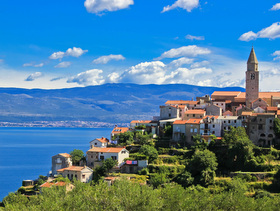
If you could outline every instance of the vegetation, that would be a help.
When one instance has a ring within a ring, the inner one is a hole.
[[[79,165],[79,163],[81,160],[85,160],[84,152],[82,150],[74,149],[74,150],[70,152],[71,158],[74,166],[75,165]]]

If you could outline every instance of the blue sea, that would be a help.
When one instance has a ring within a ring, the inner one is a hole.
[[[89,148],[89,142],[95,138],[101,137],[105,137],[109,138],[112,128],[33,128],[0,128],[0,201],[11,192],[15,191],[22,185],[22,180],[35,179],[40,175],[47,175],[51,168],[51,157],[59,153],[70,153],[72,150],[77,149],[83,150],[84,154]]]

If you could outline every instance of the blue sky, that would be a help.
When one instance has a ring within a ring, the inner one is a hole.
[[[29,0],[23,1],[0,1],[1,32],[0,37],[0,87],[46,88],[48,89],[81,86],[96,85],[106,83],[125,83],[154,84],[182,83],[206,86],[244,86],[244,79],[246,68],[246,61],[253,43],[259,61],[261,80],[260,87],[262,91],[271,90],[279,90],[280,68],[279,64],[280,58],[280,1],[269,0],[263,1],[245,0],[217,0],[213,1],[195,0],[79,0],[42,1]]]

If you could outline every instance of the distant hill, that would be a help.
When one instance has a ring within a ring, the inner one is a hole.
[[[159,115],[159,106],[164,104],[168,100],[190,100],[198,96],[202,96],[206,94],[211,94],[215,91],[245,91],[244,88],[238,87],[216,88],[218,87],[202,87],[198,86],[181,84],[159,85],[116,84],[104,84],[104,85],[51,90],[37,89],[5,88],[0,88],[0,121],[17,122],[40,121],[58,121],[73,120],[96,121],[108,122],[112,123],[117,122],[129,122],[134,119],[150,119],[154,116]]]

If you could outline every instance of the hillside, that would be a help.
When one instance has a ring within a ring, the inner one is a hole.
[[[40,121],[84,120],[85,121],[98,121],[114,123],[115,122],[129,122],[133,119],[149,119],[153,116],[159,115],[159,106],[164,104],[168,100],[188,100],[195,99],[196,96],[202,96],[206,94],[212,94],[214,90],[221,91],[244,91],[244,89],[239,87],[229,87],[225,88],[209,87],[204,87],[189,85],[178,84],[166,85],[148,85],[126,84],[105,84],[98,86],[92,86],[75,88],[47,90],[39,89],[2,88],[0,88],[0,121],[17,122]]]

